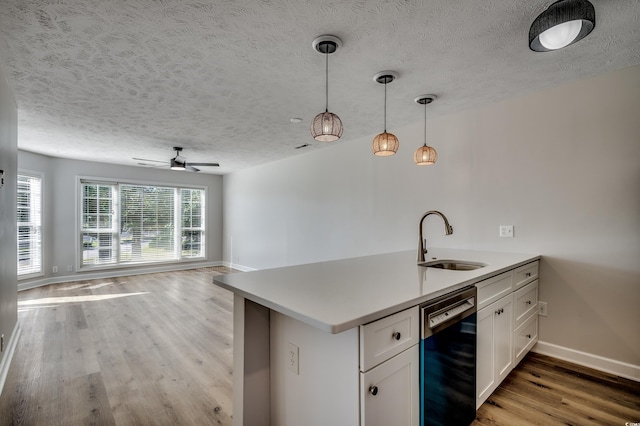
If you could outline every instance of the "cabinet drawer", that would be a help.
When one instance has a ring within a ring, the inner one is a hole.
[[[538,278],[539,264],[539,260],[531,263],[524,265],[514,270],[514,282],[513,289],[515,290]]]
[[[526,354],[535,344],[538,340],[538,315],[533,315],[514,331],[514,352],[515,364],[516,366]]]
[[[365,325],[360,326],[360,370],[364,372],[419,342],[419,306],[414,307],[397,313]]]
[[[512,291],[513,271],[509,271],[504,273],[482,281],[476,284],[477,289],[478,309],[481,309],[498,300],[504,296],[511,293]]]
[[[514,323],[516,328],[526,321],[531,315],[537,314],[538,304],[538,280],[534,281],[514,292]]]

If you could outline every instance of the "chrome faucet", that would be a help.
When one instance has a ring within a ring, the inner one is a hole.
[[[431,211],[427,211],[422,217],[419,223],[419,233],[418,256],[418,262],[424,262],[425,258],[424,254],[427,253],[426,244],[426,239],[423,243],[423,223],[427,216],[434,214],[439,216],[443,219],[445,227],[445,235],[450,235],[453,233],[453,229],[444,214],[438,211],[433,210]]]

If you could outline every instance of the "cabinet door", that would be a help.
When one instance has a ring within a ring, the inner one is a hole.
[[[513,320],[513,305],[512,296],[510,295],[502,299],[494,313],[495,323],[494,322],[495,332],[494,350],[495,358],[495,371],[498,383],[504,379],[513,368]]]
[[[513,364],[512,343],[512,318],[513,296],[509,294],[477,312],[477,356],[476,360],[477,370],[477,389],[476,406],[479,407],[495,389],[512,368]]]
[[[367,426],[382,425],[405,425],[418,426],[419,420],[419,345],[415,345],[365,373],[360,373],[361,415],[361,424]]]

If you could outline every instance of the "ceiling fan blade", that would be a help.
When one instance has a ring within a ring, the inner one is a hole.
[[[140,158],[133,157],[132,159],[134,160],[147,162],[151,162],[166,163],[166,160],[164,161],[148,159]]]
[[[199,169],[187,164],[185,164],[184,169],[190,171],[194,172],[198,172],[200,171]]]
[[[218,167],[220,166],[219,163],[191,163],[190,161],[189,165],[196,166],[203,166]]]
[[[138,165],[147,167],[152,168],[163,168],[167,166],[164,164],[159,164],[161,165],[155,164],[149,164],[141,162],[138,162]]]

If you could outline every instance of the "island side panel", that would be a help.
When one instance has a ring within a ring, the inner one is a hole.
[[[353,328],[338,334],[331,334],[275,311],[271,311],[271,425],[349,425],[358,426],[359,420],[359,348],[358,328]],[[297,368],[291,365],[289,342],[298,348],[298,362]]]
[[[233,421],[234,425],[261,426],[270,424],[270,363],[269,340],[270,320],[269,309],[263,306],[235,294],[234,299],[234,355],[233,372],[234,378]]]

